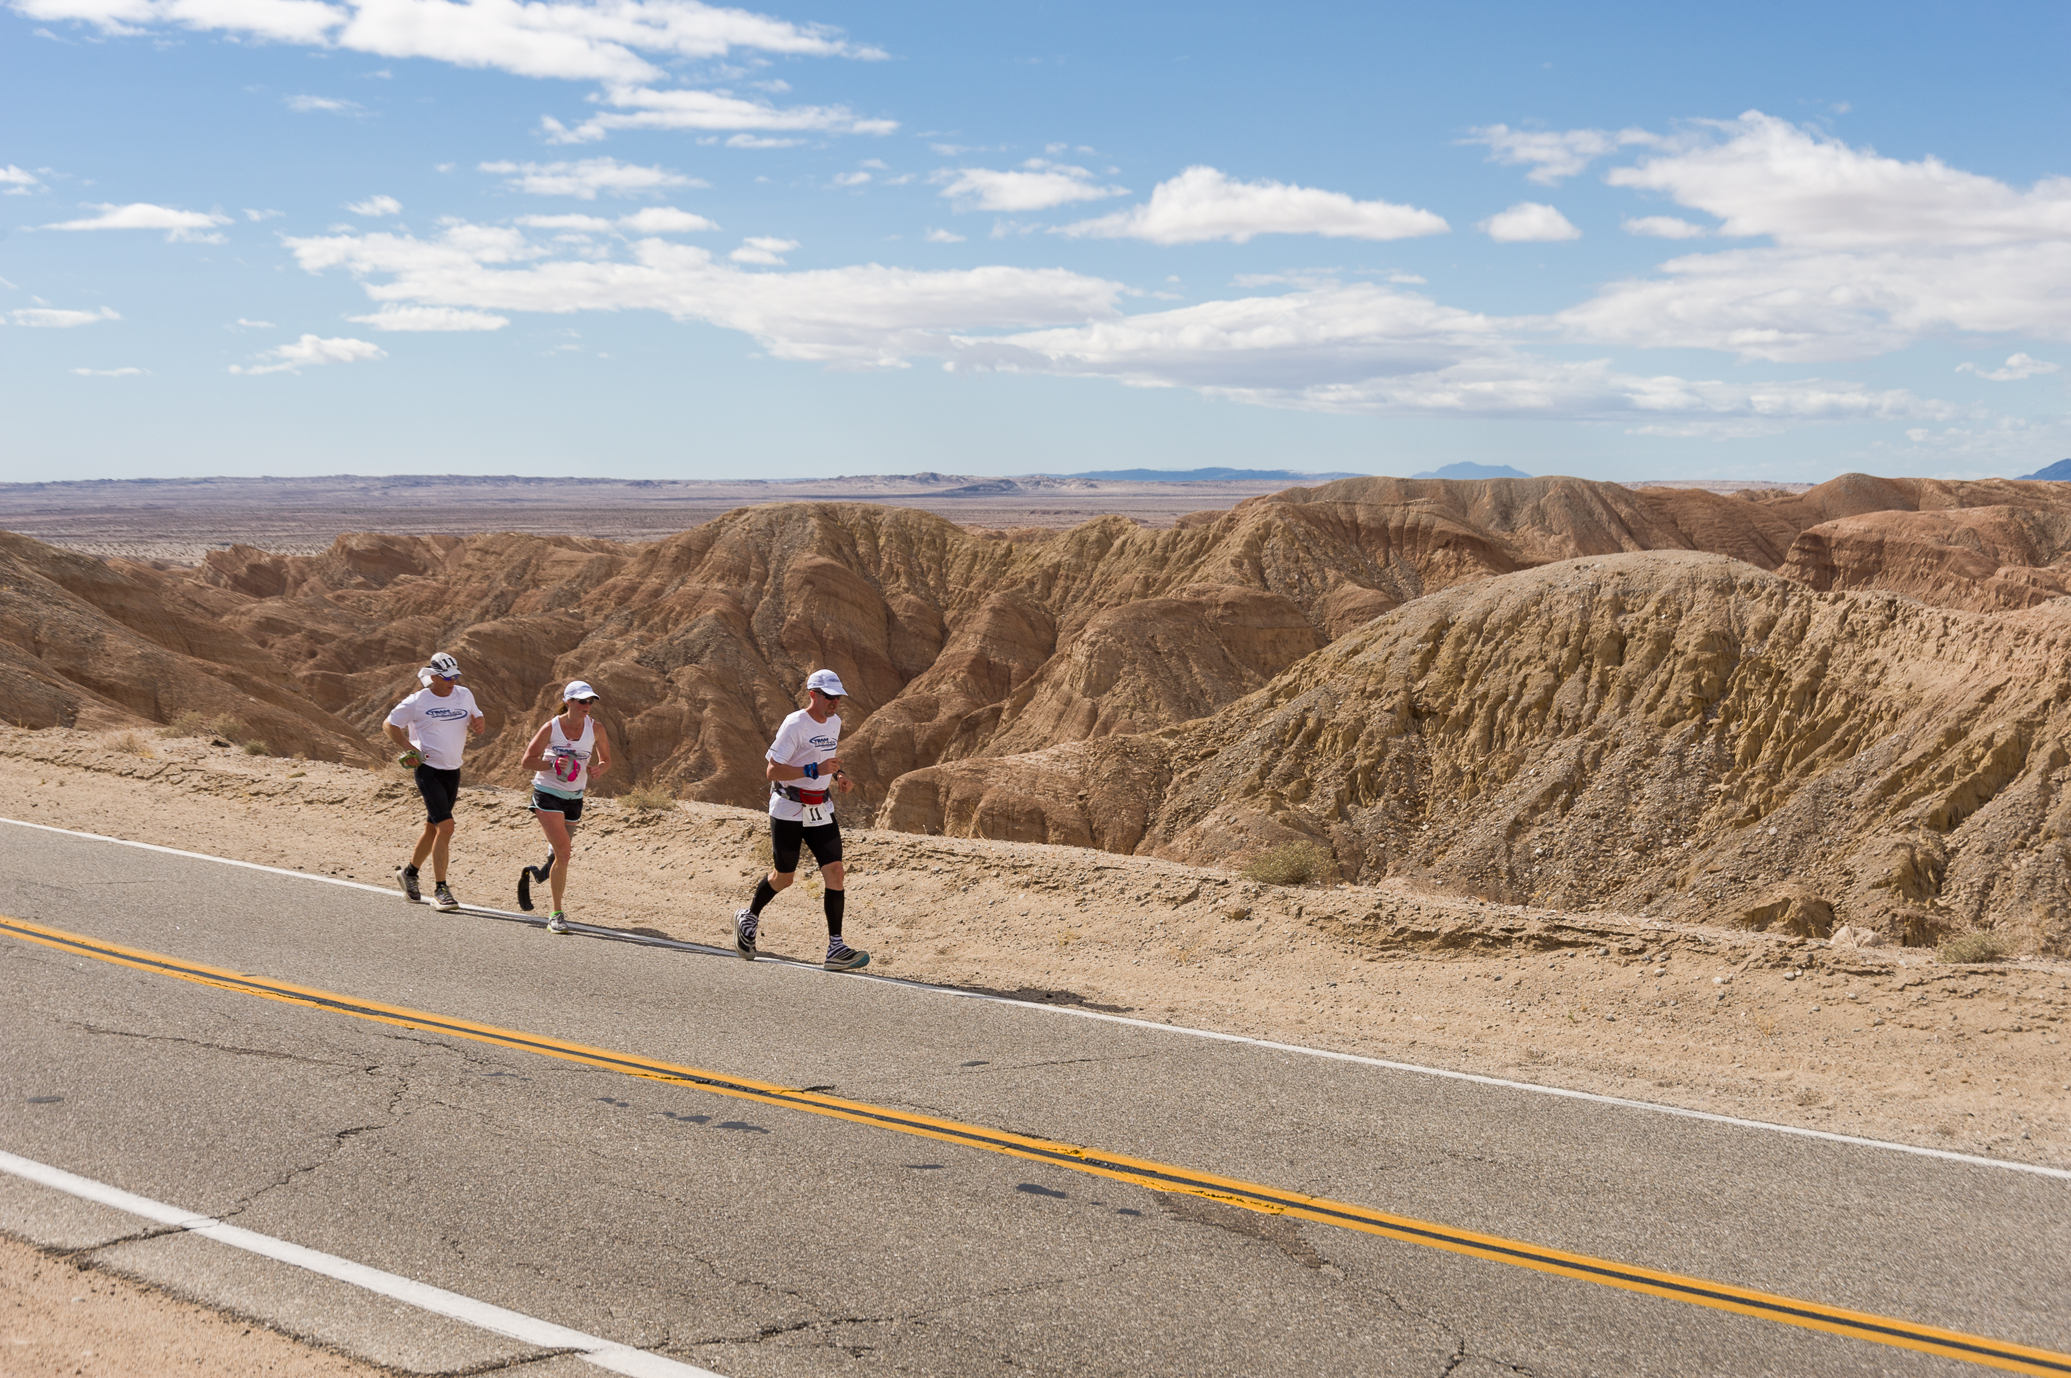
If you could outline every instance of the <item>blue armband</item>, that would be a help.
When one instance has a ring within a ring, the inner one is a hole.
[[[819,774],[819,767],[817,763],[807,763],[802,767],[803,773],[805,778],[817,780]]]

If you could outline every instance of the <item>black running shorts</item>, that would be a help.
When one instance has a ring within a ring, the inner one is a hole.
[[[816,862],[822,868],[842,861],[843,855],[838,819],[816,827],[807,827],[802,820],[789,820],[772,817],[770,821],[774,872],[780,875],[796,873],[802,844],[809,847]]]
[[[425,802],[428,823],[438,824],[452,820],[459,787],[460,769],[441,770],[421,763],[414,770],[415,782]]]
[[[584,802],[583,798],[567,798],[535,788],[531,797],[530,809],[535,813],[544,812],[561,813],[566,823],[573,824],[580,819]]]

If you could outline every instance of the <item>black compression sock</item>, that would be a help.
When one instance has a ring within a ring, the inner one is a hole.
[[[830,889],[824,893],[824,910],[830,937],[837,938],[841,936],[845,905],[845,891]]]
[[[776,897],[777,892],[769,883],[766,876],[759,881],[749,911],[758,917],[765,906]]]

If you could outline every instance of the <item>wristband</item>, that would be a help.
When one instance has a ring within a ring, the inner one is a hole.
[[[817,763],[807,763],[802,768],[805,778],[817,780],[819,773],[819,767]]]

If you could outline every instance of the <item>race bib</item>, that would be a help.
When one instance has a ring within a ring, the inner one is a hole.
[[[809,804],[804,806],[805,810],[804,821],[807,826],[817,826],[828,822],[827,806],[823,804]]]

